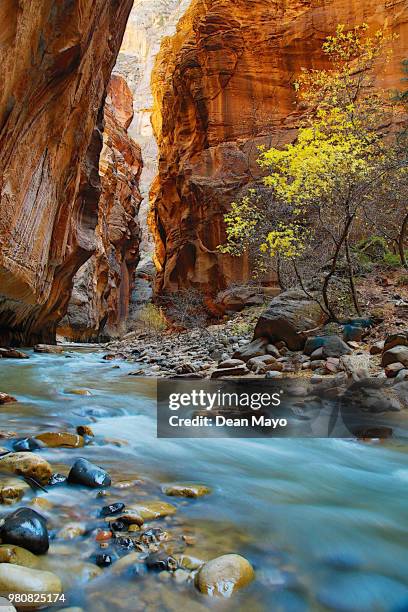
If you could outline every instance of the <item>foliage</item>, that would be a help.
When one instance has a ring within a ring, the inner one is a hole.
[[[303,70],[295,85],[299,101],[309,109],[295,142],[281,148],[261,149],[259,163],[266,173],[264,184],[271,192],[267,206],[255,190],[234,204],[230,214],[225,217],[227,240],[221,251],[239,254],[247,250],[249,245],[256,245],[264,267],[266,253],[280,265],[287,260],[298,281],[306,292],[304,269],[309,268],[309,276],[322,294],[322,307],[333,319],[337,318],[329,286],[339,277],[345,261],[349,290],[355,309],[359,313],[358,293],[355,286],[353,245],[379,219],[384,227],[393,225],[385,217],[393,217],[400,224],[398,210],[407,203],[408,173],[406,156],[395,136],[384,136],[381,127],[392,120],[393,109],[388,93],[374,88],[373,66],[388,63],[390,56],[390,45],[396,38],[382,29],[368,37],[368,26],[364,24],[347,31],[344,25],[339,25],[334,36],[328,37],[323,46],[330,67],[326,69]],[[398,197],[394,196],[396,182],[401,186]],[[312,266],[317,258],[318,267]]]
[[[167,322],[165,317],[161,309],[157,306],[151,303],[147,303],[139,311],[137,316],[137,320],[145,327],[148,332],[153,333],[158,333],[164,331],[167,327]]]

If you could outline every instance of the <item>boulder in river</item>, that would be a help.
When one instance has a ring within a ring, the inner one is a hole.
[[[267,338],[271,343],[275,343],[281,340],[285,342],[290,350],[302,350],[305,344],[307,337],[307,332],[319,326],[325,322],[326,318],[317,302],[307,297],[302,291],[296,290],[291,290],[283,293],[273,299],[268,308],[260,317],[256,326],[254,334],[254,339],[261,338]]]
[[[23,480],[15,477],[10,477],[6,478],[2,478],[0,481],[0,503],[10,505],[17,502],[21,500],[25,493],[30,490],[30,486]]]
[[[171,484],[169,485],[165,485],[161,488],[164,494],[170,496],[177,496],[191,498],[198,498],[207,495],[211,493],[211,489],[205,485],[197,484]]]
[[[53,448],[61,447],[72,448],[78,448],[84,446],[84,438],[78,434],[74,434],[67,432],[45,432],[36,436],[36,440],[38,440],[43,444],[48,447]]]
[[[11,358],[24,359],[28,359],[29,357],[30,356],[23,352],[13,348],[7,347],[0,347],[0,358]]]
[[[199,591],[211,596],[216,596],[229,597],[237,590],[248,585],[254,579],[255,575],[252,565],[242,556],[235,554],[226,554],[209,561],[202,566],[196,575],[195,580],[195,584]]]
[[[33,479],[42,485],[47,484],[52,474],[52,470],[50,464],[43,458],[31,452],[13,452],[0,458],[0,472],[7,473],[12,473]]]
[[[127,511],[133,510],[137,512],[145,521],[161,518],[171,515],[175,514],[177,510],[176,507],[166,502],[158,500],[154,500],[152,501],[142,502],[138,502],[127,507]]]
[[[63,347],[56,345],[38,344],[34,346],[34,351],[38,353],[43,353],[60,354],[64,352],[64,351]]]
[[[27,438],[22,438],[15,441],[12,445],[15,452],[32,452],[39,449],[44,446],[39,441],[34,438],[30,438],[26,437]]]
[[[111,479],[108,473],[100,467],[93,464],[85,458],[78,458],[71,468],[68,477],[68,482],[72,483],[81,484],[90,487],[105,487],[111,485]]]
[[[60,578],[54,573],[21,566],[8,563],[0,563],[0,591],[4,593],[25,594],[60,594],[62,591],[62,586]],[[41,609],[50,605],[46,602],[30,602],[30,609]]]
[[[16,402],[17,400],[13,396],[9,395],[6,393],[0,392],[0,405],[8,403]]]
[[[36,568],[39,566],[39,562],[38,557],[31,552],[19,546],[11,544],[0,544],[0,563],[9,563],[31,568]]]
[[[35,554],[44,554],[49,549],[49,538],[46,523],[46,519],[40,514],[30,508],[22,507],[7,515],[2,526],[0,528],[0,537],[3,543],[10,544],[14,544],[30,551]]]

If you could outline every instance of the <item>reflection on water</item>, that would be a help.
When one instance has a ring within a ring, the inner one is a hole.
[[[130,578],[115,576],[114,566],[87,584],[86,577],[95,568],[91,564],[95,545],[88,538],[79,539],[64,545],[55,540],[54,549],[43,564],[63,574],[70,605],[82,605],[85,610],[169,610],[282,610],[286,611],[325,610],[401,612],[408,609],[408,469],[406,448],[396,443],[370,445],[342,440],[227,440],[156,440],[155,381],[126,376],[135,364],[103,362],[101,353],[71,352],[72,359],[61,355],[32,355],[30,361],[3,360],[0,365],[0,390],[17,396],[20,404],[1,406],[0,429],[16,431],[20,436],[50,429],[70,429],[79,424],[89,423],[97,436],[97,443],[79,451],[58,449],[41,451],[54,467],[64,473],[77,455],[84,456],[108,469],[116,480],[143,480],[133,488],[113,491],[109,501],[162,497],[160,483],[175,481],[201,482],[213,487],[213,494],[198,500],[175,499],[179,511],[166,525],[174,531],[175,543],[182,532],[194,535],[194,542],[188,552],[202,560],[228,552],[239,552],[248,558],[256,568],[257,580],[246,590],[227,602],[213,602],[196,593],[192,584],[178,584],[166,574],[141,574]],[[65,521],[84,520],[90,530],[101,505],[93,490],[54,488],[47,497],[55,506],[49,512],[50,527],[57,531]],[[90,389],[92,396],[72,395],[63,390]],[[77,589],[81,579],[87,586]]]

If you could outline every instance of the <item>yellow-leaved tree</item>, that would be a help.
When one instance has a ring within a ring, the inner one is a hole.
[[[329,68],[322,70],[304,70],[294,85],[299,98],[309,109],[295,141],[282,148],[261,148],[259,162],[265,173],[261,190],[254,188],[240,201],[233,204],[230,213],[225,216],[227,243],[218,248],[223,252],[238,255],[252,248],[259,253],[259,269],[265,270],[265,254],[280,263],[289,262],[297,283],[310,295],[317,299],[323,310],[335,321],[337,315],[330,296],[331,284],[346,275],[348,288],[356,313],[361,314],[354,272],[353,243],[364,236],[370,225],[369,212],[387,202],[387,214],[392,215],[387,197],[378,202],[377,194],[381,191],[390,192],[399,181],[404,186],[408,180],[407,170],[396,135],[382,128],[391,124],[395,107],[390,102],[390,94],[374,86],[376,69],[388,61],[394,37],[381,30],[369,37],[367,24],[348,30],[340,24],[334,36],[329,36],[322,47],[329,61]]]

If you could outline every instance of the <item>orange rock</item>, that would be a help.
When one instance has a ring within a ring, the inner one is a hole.
[[[2,24],[0,55],[2,70],[2,86],[0,92],[0,319],[1,339],[6,342],[13,340],[24,344],[54,341],[56,323],[63,315],[70,296],[72,279],[78,269],[93,253],[97,246],[95,228],[98,222],[98,201],[101,189],[98,171],[99,156],[102,145],[102,127],[104,94],[122,39],[133,0],[85,0],[68,3],[45,0],[34,7],[31,0],[4,0],[0,11]]]
[[[110,540],[112,537],[112,532],[107,530],[102,530],[98,532],[95,539],[99,542],[102,542]]]
[[[175,35],[164,40],[152,76],[154,100],[153,124],[159,147],[159,173],[151,190],[152,204],[150,223],[156,241],[157,291],[170,291],[190,285],[212,294],[230,283],[249,276],[248,260],[221,255],[216,247],[225,241],[223,215],[228,211],[230,203],[241,196],[245,187],[261,177],[261,170],[256,163],[259,145],[282,145],[295,139],[302,110],[296,107],[293,83],[302,67],[325,67],[325,57],[321,47],[326,36],[332,34],[340,22],[350,26],[367,22],[372,32],[387,22],[393,32],[400,34],[391,61],[387,64],[379,85],[391,89],[401,88],[401,62],[408,53],[408,11],[406,3],[383,0],[328,0],[271,2],[255,0],[193,0]]]

